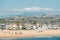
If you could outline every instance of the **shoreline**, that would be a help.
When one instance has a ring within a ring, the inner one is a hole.
[[[4,31],[0,30],[0,38],[23,38],[28,37],[26,38],[30,37],[41,36],[60,36],[60,29],[55,29],[57,30],[48,29],[50,30],[41,30],[43,31],[39,30],[2,30]]]

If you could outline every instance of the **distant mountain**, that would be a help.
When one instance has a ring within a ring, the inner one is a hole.
[[[55,13],[43,11],[24,11],[26,12],[16,13],[12,14],[12,13],[2,16],[0,16],[0,18],[3,18],[9,16],[46,16],[44,15],[50,16],[55,15],[59,15],[59,13]]]
[[[25,11],[27,12],[23,12],[17,15],[28,16],[39,16],[50,15],[48,16],[56,15],[60,15],[60,12],[54,12],[42,11]]]
[[[34,11],[30,11],[28,12],[24,12],[18,15],[30,16],[34,16],[39,15],[39,16],[44,15],[46,15],[46,12],[40,12]]]

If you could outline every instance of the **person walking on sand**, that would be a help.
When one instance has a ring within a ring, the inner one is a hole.
[[[22,32],[19,33],[22,34]]]
[[[17,34],[17,32],[14,33]]]

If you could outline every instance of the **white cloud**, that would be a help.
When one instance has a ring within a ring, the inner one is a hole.
[[[9,12],[19,12],[30,11],[51,11],[55,9],[50,8],[46,8],[34,7],[27,7],[29,8],[17,9],[8,9],[4,11]]]
[[[29,11],[43,11],[54,10],[54,9],[49,8],[45,8],[35,7],[32,7],[28,8],[24,8],[24,10]]]
[[[36,7],[32,7],[30,8],[26,8],[23,10],[32,11],[30,10],[34,11],[38,11],[42,9],[43,8]]]
[[[55,9],[48,8],[44,8],[44,10],[48,10],[46,11],[50,10],[54,10]]]

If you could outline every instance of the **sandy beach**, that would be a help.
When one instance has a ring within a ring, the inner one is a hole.
[[[19,38],[24,37],[28,37],[41,36],[60,36],[60,29],[55,30],[49,29],[51,30],[42,30],[44,31],[38,30],[0,30],[0,38],[7,37],[14,37],[18,38],[21,37]]]

